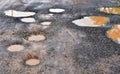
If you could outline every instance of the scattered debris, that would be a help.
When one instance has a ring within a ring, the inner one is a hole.
[[[78,19],[71,22],[79,26],[90,27],[98,27],[105,26],[105,24],[109,22],[109,18],[102,16],[88,16],[81,19]]]
[[[120,8],[118,7],[108,7],[110,8],[106,7],[102,7],[97,9],[101,12],[102,12],[110,14],[120,14]]]
[[[27,23],[32,23],[37,21],[33,18],[22,18],[21,21]]]
[[[24,47],[23,45],[14,44],[16,45],[11,45],[6,49],[11,52],[16,52],[21,51],[25,48]]]
[[[120,44],[120,25],[113,25],[115,26],[111,29],[107,31],[107,34],[108,38],[109,38],[116,42]]]
[[[10,10],[6,10],[5,12],[4,10],[4,14],[7,16],[14,17],[25,17],[32,16],[36,14],[35,12],[30,12],[22,11]]]
[[[65,9],[57,8],[53,8],[49,9],[49,12],[56,13],[60,13],[65,12]]]

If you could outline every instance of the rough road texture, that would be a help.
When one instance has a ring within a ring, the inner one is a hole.
[[[26,11],[34,11],[37,13],[34,17],[36,18],[38,22],[33,24],[23,23],[19,21],[19,18],[14,18],[5,16],[2,14],[0,16],[0,74],[120,74],[120,45],[107,38],[106,33],[106,31],[110,28],[93,28],[79,27],[71,23],[72,20],[88,15],[103,15],[109,17],[110,17],[111,21],[110,23],[120,24],[120,16],[118,15],[109,15],[97,12],[96,9],[97,7],[108,6],[106,7],[113,6],[119,6],[119,0],[40,0],[5,0],[0,0],[0,4],[1,14],[4,10],[9,9],[13,9]],[[43,27],[41,26],[39,22],[44,21],[45,21],[48,20],[52,21],[52,23],[49,28],[45,29],[44,30],[46,34],[47,38],[45,41],[40,42],[36,43],[27,41],[23,39],[23,35],[34,31],[43,30]],[[28,53],[29,53],[38,57],[42,57],[41,60],[40,58],[41,62],[39,65],[35,66],[29,66],[25,64],[25,60]],[[25,46],[25,50],[24,50],[20,52],[11,52],[7,51],[7,47],[12,44],[17,44],[17,43],[21,44]],[[48,17],[46,14],[49,14],[48,9],[52,7],[60,7],[66,9],[66,12],[61,14],[57,14]]]

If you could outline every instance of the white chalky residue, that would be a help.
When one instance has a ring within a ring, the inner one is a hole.
[[[17,17],[26,17],[35,15],[35,12],[28,12],[24,11],[26,12],[22,11],[11,10],[7,10],[4,12],[6,16]]]
[[[33,18],[22,18],[21,21],[27,23],[35,22],[35,19]]]
[[[71,22],[78,26],[89,27],[99,27],[101,25],[93,24],[96,22],[89,17],[83,17],[85,18],[81,19],[74,20]]]
[[[48,12],[59,13],[65,12],[65,9],[55,8],[52,8],[48,10],[50,11]]]

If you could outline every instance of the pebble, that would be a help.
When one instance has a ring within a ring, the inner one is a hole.
[[[109,18],[102,16],[87,16],[81,19],[73,20],[72,23],[78,26],[87,27],[99,27],[104,26],[109,22]]]
[[[107,31],[107,37],[113,40],[113,41],[118,43],[119,45],[120,43],[120,25],[116,25],[118,24],[114,25],[115,26],[111,29]]]
[[[42,41],[46,39],[45,35],[40,34],[38,35],[32,35],[28,37],[28,40],[31,41],[36,41],[34,42]]]
[[[25,48],[24,47],[23,45],[19,45],[15,44],[17,45],[11,45],[6,49],[11,52],[16,52],[21,51]]]
[[[47,21],[43,22],[40,23],[44,26],[48,26],[53,22]]]
[[[23,18],[19,20],[23,21],[21,22],[28,23],[32,23],[37,21],[33,18]]]
[[[4,14],[7,16],[14,17],[24,17],[33,16],[37,13],[33,12],[29,12],[23,11],[11,10],[7,10],[3,12],[5,13]]]
[[[101,12],[103,12],[109,14],[120,14],[120,8],[118,7],[102,7],[97,9]]]
[[[26,64],[30,66],[32,66],[40,64],[40,60],[38,59],[29,59],[25,61]]]
[[[56,13],[60,13],[65,12],[65,9],[57,8],[53,8],[49,9],[49,12]]]

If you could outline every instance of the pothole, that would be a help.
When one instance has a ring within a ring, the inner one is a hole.
[[[22,11],[12,10],[6,10],[5,12],[4,10],[4,14],[7,16],[14,17],[26,17],[35,15],[37,13],[33,12]]]
[[[8,51],[13,52],[18,52],[24,50],[24,46],[20,44],[12,44],[14,45],[10,45],[7,49]]]
[[[25,23],[32,23],[36,22],[35,18],[21,18],[20,20]]]
[[[104,26],[109,22],[109,18],[102,16],[87,16],[81,19],[73,20],[72,23],[78,26],[89,27],[100,27]]]
[[[65,12],[65,9],[57,8],[53,8],[49,9],[49,12],[56,13],[60,13]]]
[[[107,33],[107,37],[113,40],[113,41],[118,43],[119,45],[120,43],[120,25],[115,25],[111,28],[113,29],[108,30]]]

